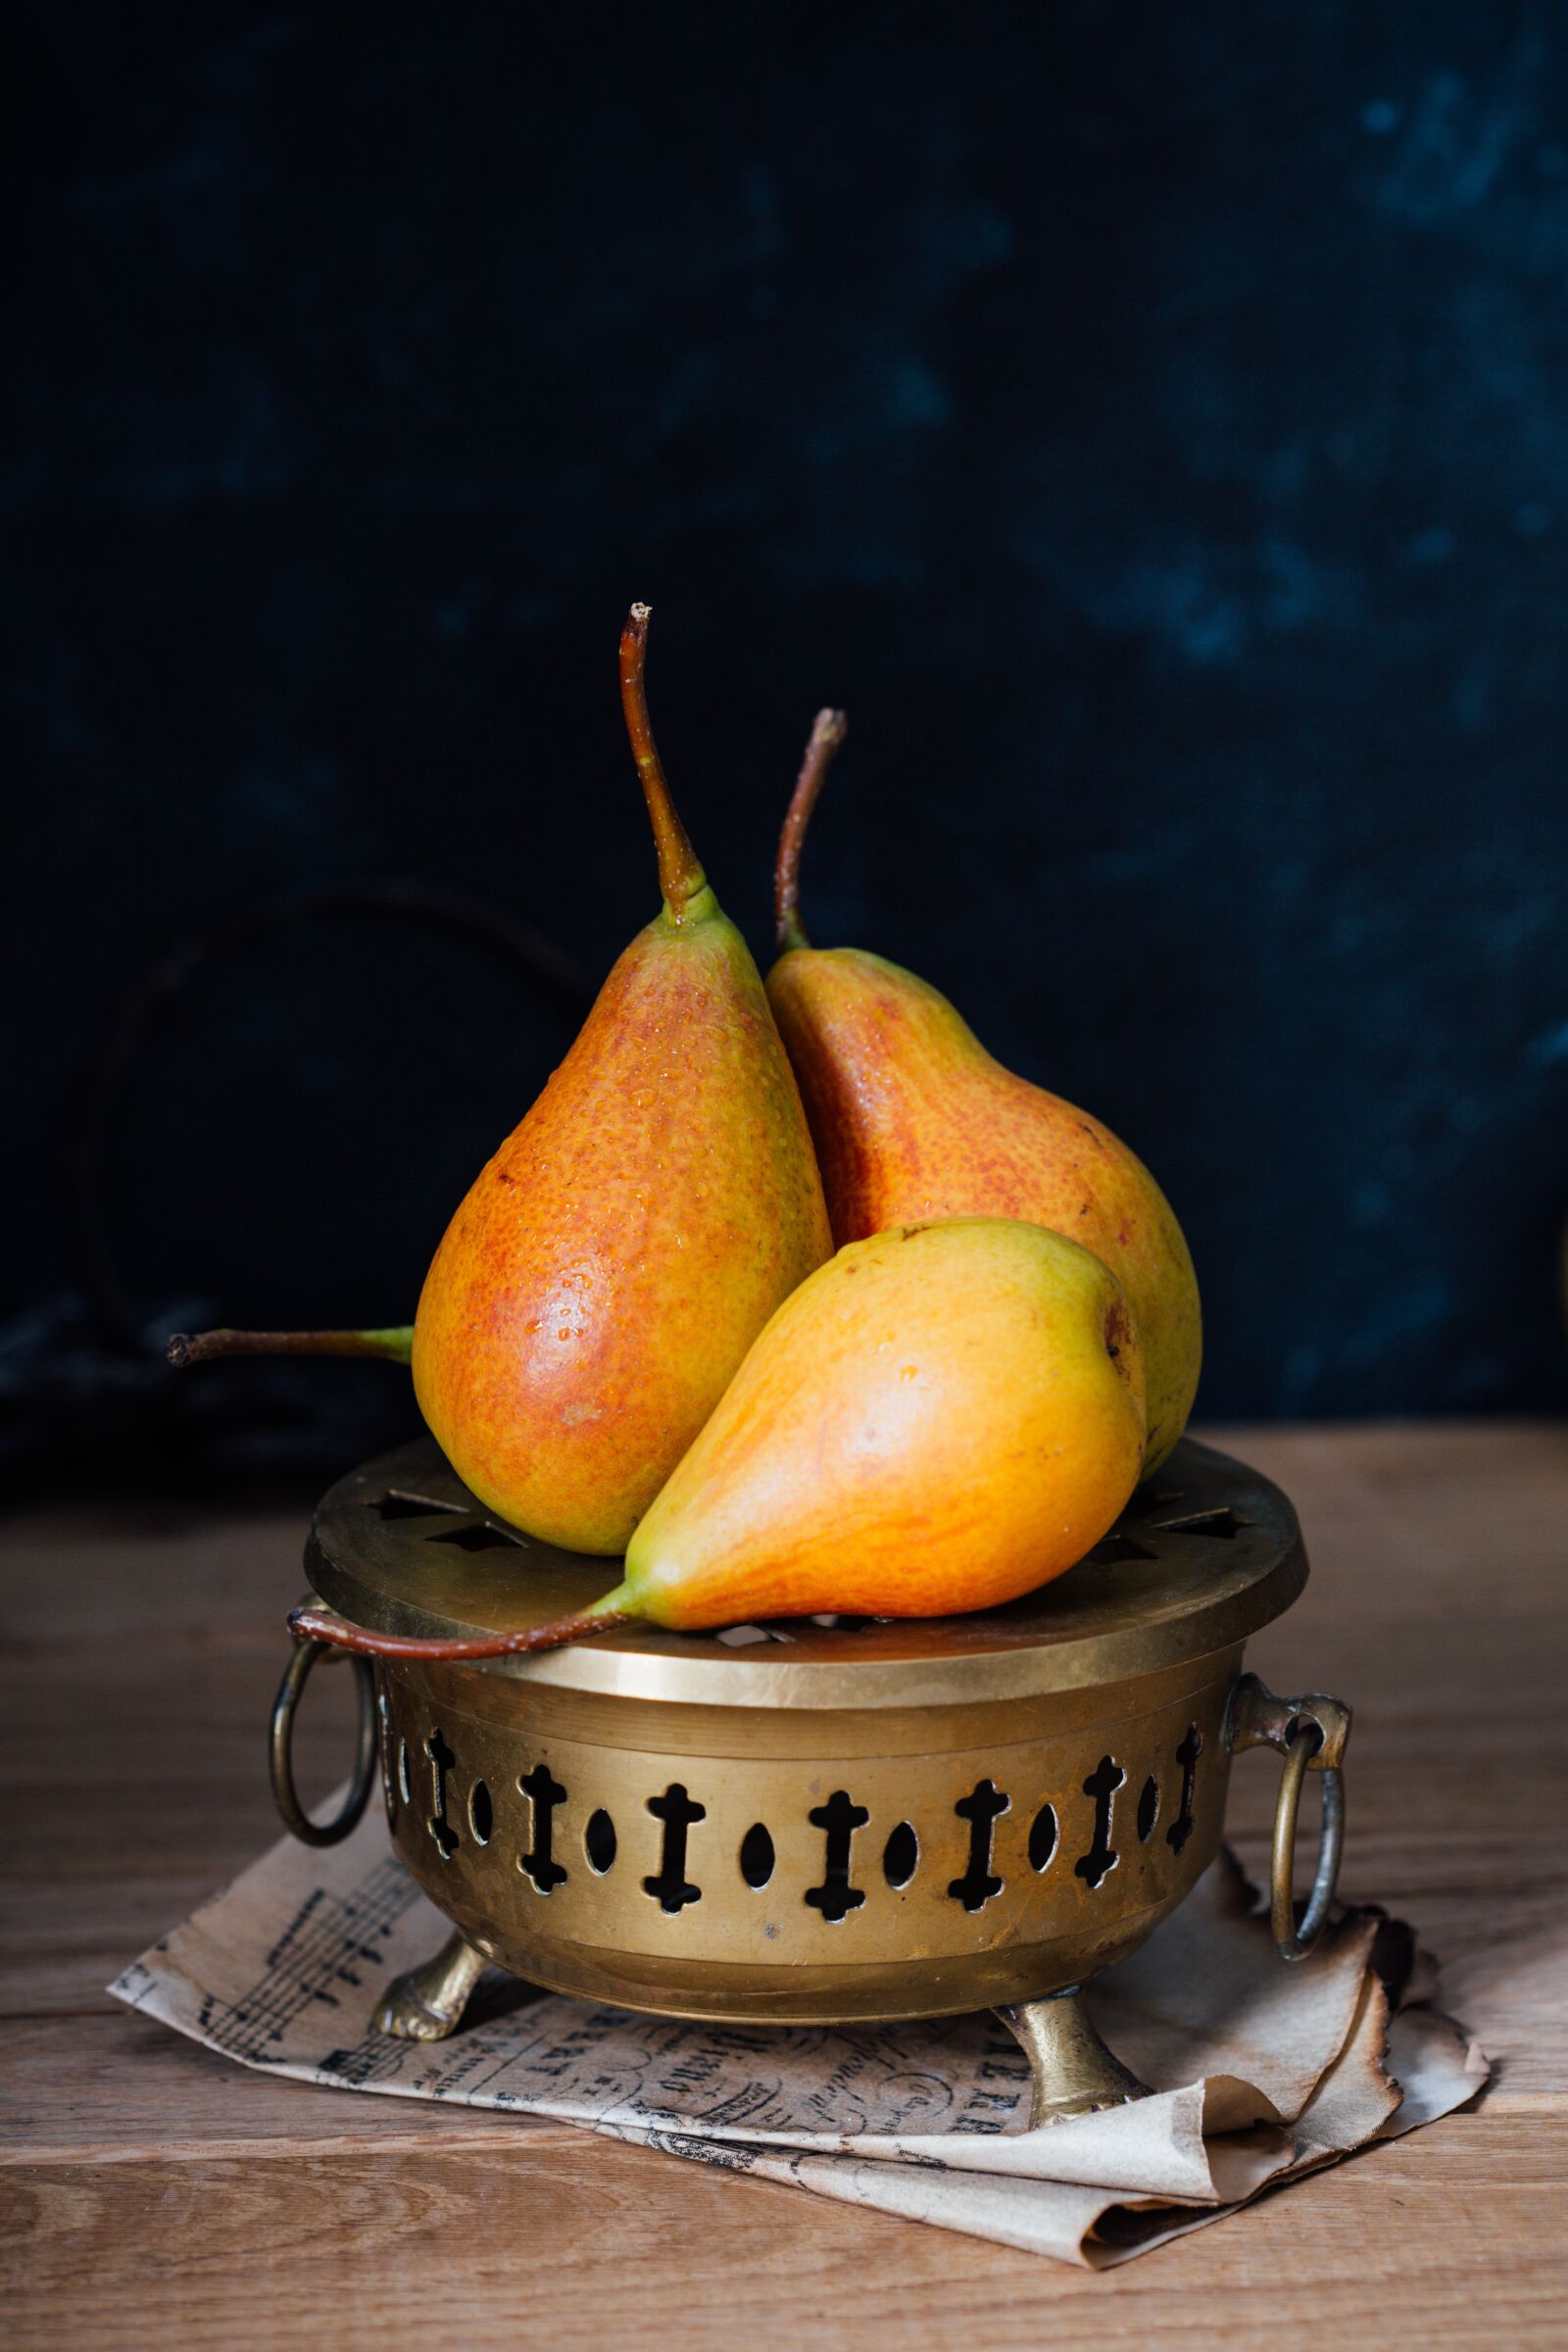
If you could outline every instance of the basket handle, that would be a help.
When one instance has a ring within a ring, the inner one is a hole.
[[[364,1814],[376,1778],[377,1750],[374,1677],[369,1659],[356,1655],[351,1658],[358,1684],[359,1713],[356,1756],[350,1789],[339,1811],[328,1822],[318,1823],[306,1811],[296,1790],[292,1763],[292,1740],[295,1716],[304,1686],[318,1659],[324,1654],[331,1658],[344,1654],[328,1643],[307,1636],[298,1640],[277,1690],[270,1720],[269,1748],[271,1792],[286,1829],[300,1841],[318,1848],[338,1843],[352,1832]]]
[[[1228,1740],[1235,1753],[1255,1746],[1271,1746],[1285,1757],[1275,1817],[1271,1865],[1271,1924],[1281,1957],[1290,1963],[1306,1958],[1320,1940],[1335,1893],[1343,1853],[1345,1823],[1343,1759],[1351,1725],[1351,1710],[1342,1700],[1321,1694],[1283,1698],[1271,1692],[1255,1674],[1241,1676],[1231,1696]],[[1308,1770],[1322,1774],[1322,1828],[1312,1888],[1299,1923],[1296,1919],[1294,1891],[1294,1851],[1302,1782]]]

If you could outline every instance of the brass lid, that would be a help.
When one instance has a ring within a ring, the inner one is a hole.
[[[1137,1492],[1113,1531],[1068,1573],[1007,1607],[937,1620],[791,1620],[694,1636],[629,1626],[542,1655],[494,1661],[480,1669],[571,1690],[699,1704],[841,1708],[978,1703],[1088,1688],[1196,1659],[1239,1642],[1289,1607],[1308,1572],[1296,1513],[1282,1493],[1253,1470],[1206,1446],[1185,1440],[1150,1483]],[[620,1562],[581,1556],[523,1536],[482,1508],[428,1439],[356,1470],[331,1489],[318,1506],[306,1555],[314,1587],[335,1610],[369,1629],[420,1637],[510,1631],[580,1610],[620,1581]]]

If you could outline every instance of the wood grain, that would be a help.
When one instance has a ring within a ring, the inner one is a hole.
[[[1543,1424],[1209,1433],[1282,1481],[1298,1502],[1315,1567],[1306,1595],[1250,1654],[1277,1690],[1331,1689],[1354,1703],[1347,1892],[1410,1918],[1445,1961],[1445,1997],[1500,2063],[1483,2106],[1264,2199],[1253,2211],[1101,2277],[540,2123],[344,2096],[234,2069],[105,2000],[108,1977],[274,1836],[263,1766],[263,1723],[283,1653],[281,1615],[301,1588],[299,1525],[283,1520],[93,1512],[15,1519],[4,1532],[0,1716],[7,1898],[0,1916],[0,2263],[7,2346],[328,2344],[605,2345],[839,2344],[878,2336],[904,2344],[1235,2346],[1330,2329],[1362,2347],[1564,2344],[1568,2296],[1559,2222],[1568,2161],[1568,1719],[1563,1703],[1568,1431]],[[349,1750],[350,1692],[318,1675],[301,1743],[307,1786],[323,1790]],[[1261,1869],[1274,1776],[1250,1757],[1234,1774],[1232,1825],[1246,1860]]]

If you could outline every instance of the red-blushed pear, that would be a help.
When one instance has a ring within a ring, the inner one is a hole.
[[[779,956],[766,980],[767,995],[801,1086],[823,1178],[835,1242],[840,1245],[906,1222],[953,1216],[1001,1215],[1032,1220],[1078,1241],[1105,1261],[1123,1284],[1143,1341],[1148,1386],[1148,1468],[1157,1467],[1183,1433],[1196,1393],[1201,1354],[1200,1298],[1192,1261],[1180,1225],[1148,1168],[1093,1115],[1008,1071],[987,1053],[948,1000],[916,974],[856,948],[812,949],[799,915],[799,867],[807,823],[845,727],[842,712],[819,713],[781,836],[775,879]]]
[[[714,1407],[768,1316],[832,1250],[821,1187],[798,1092],[749,949],[720,909],[677,815],[651,733],[643,686],[649,609],[634,605],[620,643],[620,679],[626,720],[655,833],[663,906],[618,958],[562,1066],[469,1189],[430,1262],[412,1332],[214,1335],[182,1344],[187,1359],[264,1346],[274,1351],[410,1354],[418,1405],[453,1466],[488,1508],[536,1537],[583,1552],[616,1555]]]
[[[580,1615],[507,1634],[426,1640],[370,1634],[319,1607],[295,1613],[295,1630],[353,1647],[414,1657],[472,1657],[533,1651],[633,1621],[688,1632],[755,1619],[841,1611],[908,1618],[967,1612],[1009,1601],[1070,1568],[1112,1526],[1134,1489],[1145,1457],[1144,1364],[1123,1288],[1103,1261],[1060,1235],[1016,1219],[970,1218],[896,1229],[845,1248],[787,1298],[752,1347],[724,1396],[631,1538],[621,1583]]]
[[[720,1397],[748,1348],[775,1308],[831,1250],[821,1187],[797,1090],[748,947],[721,911],[673,808],[648,724],[642,687],[648,611],[634,606],[620,651],[628,727],[653,820],[664,906],[617,960],[564,1063],[462,1203],[428,1270],[416,1319],[412,1370],[422,1412],[454,1466],[481,1499],[530,1532],[580,1551],[617,1553]]]

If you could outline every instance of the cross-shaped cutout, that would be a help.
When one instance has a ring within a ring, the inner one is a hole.
[[[1074,1864],[1075,1874],[1085,1879],[1091,1888],[1097,1888],[1119,1859],[1110,1841],[1114,1793],[1125,1782],[1125,1772],[1107,1754],[1082,1784],[1083,1791],[1095,1800],[1094,1833],[1090,1849]]]
[[[519,1789],[531,1802],[531,1838],[529,1849],[519,1859],[519,1866],[541,1894],[548,1894],[566,1880],[568,1873],[553,1856],[553,1821],[555,1809],[564,1801],[567,1792],[542,1761],[518,1781]]]
[[[1183,1781],[1179,1812],[1165,1836],[1173,1851],[1179,1854],[1193,1832],[1193,1806],[1197,1765],[1203,1749],[1203,1740],[1196,1724],[1191,1724],[1176,1751],[1176,1760],[1183,1768]]]
[[[980,1910],[985,1902],[1001,1892],[1004,1882],[991,1871],[992,1849],[995,1822],[1009,1809],[1010,1799],[987,1778],[980,1781],[970,1794],[955,1803],[955,1815],[970,1824],[969,1852],[964,1874],[949,1884],[948,1894],[971,1914]]]
[[[446,1775],[455,1765],[456,1757],[437,1727],[423,1742],[432,1773],[432,1808],[425,1824],[444,1860],[449,1860],[458,1847],[459,1839],[448,1819],[446,1804]]]
[[[854,1832],[869,1823],[869,1813],[841,1789],[833,1792],[827,1803],[808,1812],[808,1822],[825,1833],[824,1882],[805,1891],[805,1902],[820,1911],[825,1922],[837,1924],[865,1901],[864,1890],[850,1885],[851,1848]]]
[[[701,1888],[685,1878],[688,1829],[706,1818],[706,1808],[690,1798],[684,1786],[672,1783],[662,1796],[647,1799],[647,1810],[663,1825],[662,1849],[660,1872],[643,1880],[644,1890],[658,1901],[665,1914],[677,1914],[684,1906],[701,1899]]]

